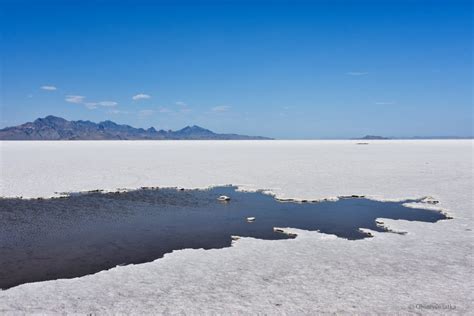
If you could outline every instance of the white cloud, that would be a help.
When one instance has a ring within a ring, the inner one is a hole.
[[[117,105],[118,105],[118,103],[114,101],[101,101],[97,103],[97,105],[105,107],[113,107]]]
[[[81,104],[83,103],[85,98],[84,96],[74,95],[67,95],[65,99],[65,101],[70,103]]]
[[[345,74],[352,76],[361,76],[366,75],[369,73],[367,72],[348,72]]]
[[[225,112],[230,110],[231,108],[231,106],[223,105],[221,106],[216,106],[211,109],[214,112]]]
[[[187,104],[184,102],[180,101],[176,101],[175,104],[178,106],[183,107],[187,107]]]
[[[57,90],[57,87],[50,85],[44,85],[40,87],[40,89],[48,91],[53,91]]]
[[[134,100],[150,99],[151,97],[150,95],[141,93],[136,95],[135,95],[131,98]]]
[[[392,105],[397,103],[394,101],[379,101],[374,103],[377,105]]]
[[[118,103],[114,101],[110,101],[90,102],[85,102],[85,96],[75,95],[67,95],[65,99],[66,102],[77,104],[81,104],[85,106],[86,108],[91,109],[95,109],[99,107],[99,106],[106,107],[113,107],[117,105],[118,105]]]

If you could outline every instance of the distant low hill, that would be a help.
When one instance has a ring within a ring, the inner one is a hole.
[[[389,139],[389,138],[381,136],[367,135],[359,139],[364,140],[385,140]]]
[[[447,139],[445,140],[466,139],[473,139],[473,137],[469,136],[468,137],[456,136],[423,136],[401,137],[386,137],[380,136],[368,135],[361,138],[356,138],[356,140],[391,140],[389,139],[396,140],[440,140]]]
[[[219,134],[198,126],[188,126],[182,129],[175,131],[156,130],[155,128],[151,127],[147,129],[137,128],[127,125],[120,125],[110,121],[105,121],[98,123],[80,120],[76,121],[69,121],[60,117],[52,116],[48,116],[18,126],[8,127],[0,130],[0,140],[266,140],[271,138],[256,136],[249,136],[234,134]]]

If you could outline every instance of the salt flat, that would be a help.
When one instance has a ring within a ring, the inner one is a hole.
[[[375,238],[350,241],[315,232],[295,231],[300,235],[294,240],[270,241],[242,238],[231,248],[215,250],[187,250],[177,251],[151,263],[119,267],[81,278],[26,284],[0,293],[0,313],[151,313],[223,313],[312,314],[317,313],[452,313],[469,314],[473,307],[473,241],[472,237],[473,189],[473,140],[418,141],[371,141],[369,145],[360,146],[354,141],[220,141],[0,142],[1,196],[48,197],[60,192],[100,189],[135,188],[143,186],[174,186],[192,188],[231,184],[247,190],[267,189],[282,198],[319,199],[358,194],[381,200],[415,198],[431,196],[441,202],[436,206],[448,212],[454,219],[433,224],[416,222],[384,220],[391,229],[409,232],[405,235],[374,233]],[[448,304],[455,309],[427,309],[429,304]]]

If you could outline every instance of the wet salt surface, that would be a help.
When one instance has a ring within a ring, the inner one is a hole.
[[[381,202],[360,198],[344,198],[334,202],[301,203],[277,201],[274,197],[258,192],[237,192],[235,187],[217,187],[207,190],[144,189],[119,193],[103,193],[99,192],[76,194],[63,198],[40,200],[0,199],[0,288],[4,289],[28,282],[77,277],[97,272],[123,264],[150,262],[174,250],[189,248],[202,248],[206,249],[229,247],[232,241],[231,236],[245,236],[266,239],[286,239],[295,237],[274,230],[274,227],[290,227],[308,230],[315,230],[352,240],[365,238],[371,235],[358,229],[365,228],[381,232],[389,231],[375,218],[403,219],[413,221],[435,222],[448,217],[437,211],[405,207],[401,204],[415,200],[396,202]],[[231,196],[229,203],[216,201],[219,195]],[[255,217],[255,221],[248,222],[247,217]]]

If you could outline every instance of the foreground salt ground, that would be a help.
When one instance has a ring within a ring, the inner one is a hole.
[[[0,313],[116,313],[256,313],[278,314],[293,313],[409,313],[470,314],[473,307],[472,249],[473,175],[473,141],[373,141],[367,146],[359,146],[351,141],[309,141],[179,142],[1,142],[1,196],[52,196],[55,192],[152,186],[207,187],[212,185],[235,184],[244,189],[268,189],[281,198],[320,199],[342,195],[359,194],[378,199],[401,199],[431,196],[441,202],[437,205],[455,218],[433,224],[429,223],[383,220],[393,230],[408,231],[407,235],[373,233],[375,238],[350,241],[315,232],[295,231],[300,235],[294,240],[270,241],[242,238],[230,248],[215,250],[189,250],[177,251],[151,263],[121,267],[82,278],[26,284],[0,293]]]

